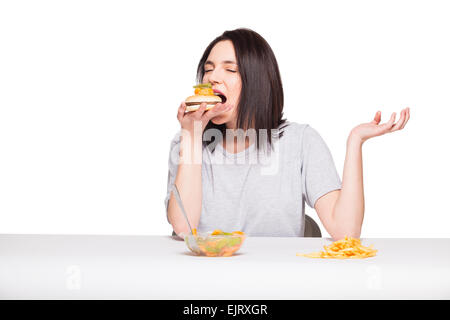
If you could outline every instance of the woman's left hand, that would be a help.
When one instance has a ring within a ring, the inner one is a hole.
[[[384,124],[380,124],[381,118],[381,113],[379,110],[376,114],[373,121],[366,123],[361,124],[352,129],[350,136],[354,138],[359,139],[363,142],[373,137],[379,136],[384,134],[394,132],[403,129],[408,121],[410,117],[410,109],[406,108],[401,111],[399,120],[395,124],[396,113],[394,112],[391,116],[390,120]]]

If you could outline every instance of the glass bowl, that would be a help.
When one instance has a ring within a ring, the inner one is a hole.
[[[212,232],[199,233],[195,235],[190,234],[185,236],[184,239],[187,246],[193,253],[210,257],[227,257],[233,255],[242,245],[246,237],[244,233],[237,231],[230,233],[223,232],[219,230],[216,230]]]

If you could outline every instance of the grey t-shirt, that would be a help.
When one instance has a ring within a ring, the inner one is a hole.
[[[274,140],[274,150],[269,154],[263,150],[256,152],[255,143],[240,153],[228,153],[219,142],[213,152],[208,148],[203,147],[202,170],[202,209],[198,232],[219,229],[229,232],[239,230],[250,236],[276,236],[281,237],[304,236],[305,202],[313,209],[317,199],[331,191],[341,189],[341,182],[329,149],[317,131],[308,125],[288,122],[282,137]],[[168,182],[165,203],[167,210],[170,193],[177,173],[180,143],[180,131],[172,140],[170,149]]]

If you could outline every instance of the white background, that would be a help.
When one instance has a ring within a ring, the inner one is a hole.
[[[226,1],[222,2],[160,1],[1,1],[0,6],[0,233],[153,234],[168,234],[172,231],[166,219],[164,203],[170,142],[179,127],[175,114],[181,101],[192,92],[197,64],[206,46],[223,31],[243,27],[254,29],[269,42],[278,60],[285,91],[285,115],[288,120],[308,124],[317,129],[329,146],[342,178],[347,134],[357,124],[371,121],[377,110],[382,110],[382,123],[388,120],[389,114],[410,106],[412,117],[404,130],[367,141],[363,148],[366,209],[362,237],[450,237],[449,181],[448,120],[450,113],[450,9],[447,1]],[[309,207],[307,213],[318,221],[315,211]]]

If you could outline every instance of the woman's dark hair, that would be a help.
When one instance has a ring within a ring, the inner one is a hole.
[[[198,65],[197,72],[197,81],[201,84],[204,74],[204,65],[213,47],[220,41],[229,40],[233,43],[242,84],[239,102],[237,108],[237,128],[246,130],[251,128],[256,130],[258,134],[260,129],[268,129],[267,140],[269,145],[272,146],[272,138],[271,129],[280,129],[286,125],[286,119],[282,119],[284,99],[282,83],[278,66],[275,56],[271,48],[264,38],[257,33],[249,29],[241,28],[230,31],[226,31],[220,36],[213,40],[206,49]],[[225,137],[226,128],[225,124],[217,125],[210,121],[206,127],[205,132],[209,129],[215,128],[222,132],[222,137]],[[260,149],[259,133],[257,136],[257,148]],[[203,139],[205,146],[210,144]],[[281,129],[278,137],[282,136]]]

